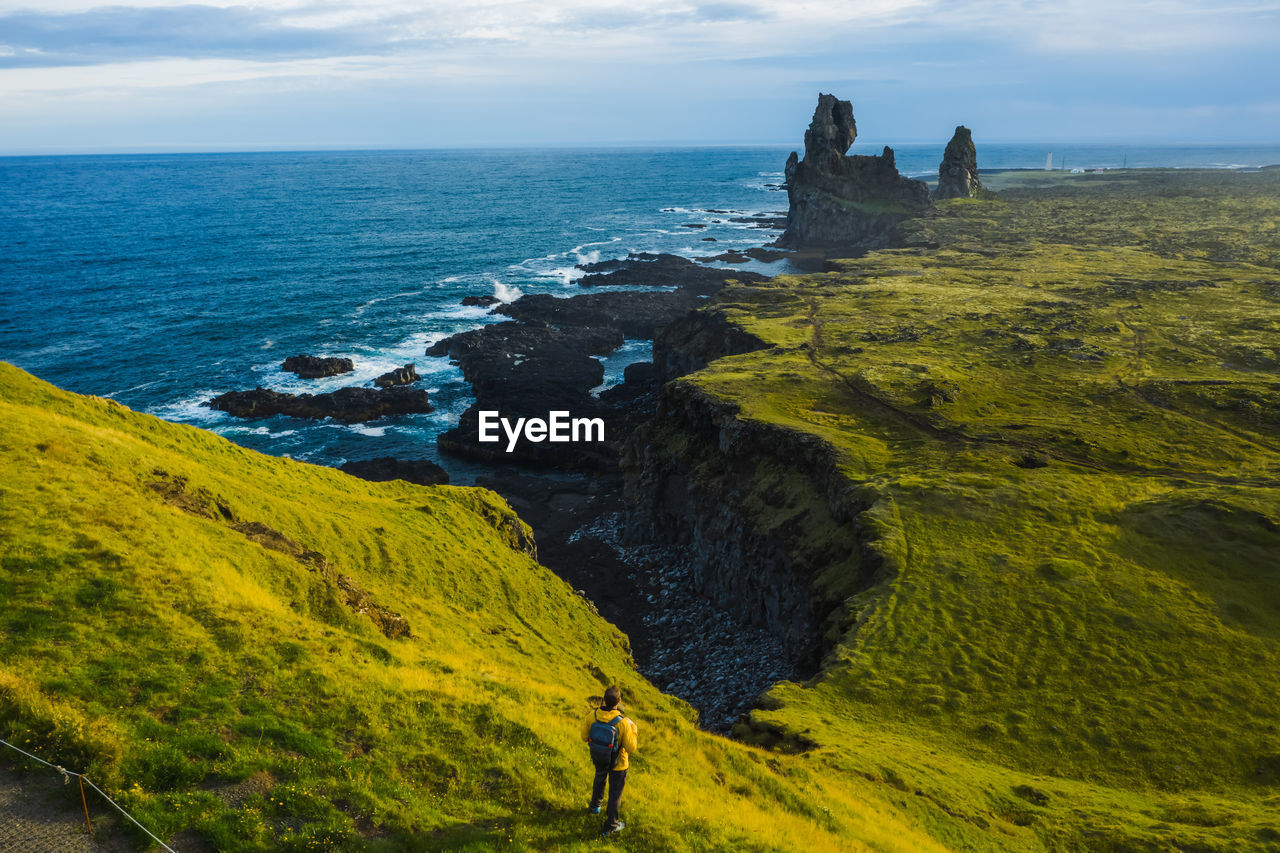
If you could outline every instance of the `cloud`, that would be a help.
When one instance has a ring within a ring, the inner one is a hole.
[[[65,14],[19,12],[0,17],[0,32],[11,51],[0,57],[0,67],[90,65],[162,57],[203,58],[210,57],[272,60],[343,55],[386,47],[387,34],[363,29],[301,27],[283,20],[278,12],[241,6],[227,8],[204,5],[153,8],[117,6]]]
[[[1253,44],[1280,36],[1280,3],[1268,0],[1217,7],[1202,0],[1142,0],[1120,3],[1109,0],[804,0],[798,3],[757,0],[651,0],[643,5],[612,0],[474,0],[468,3],[398,0],[247,0],[217,0],[181,6],[156,0],[134,0],[120,5],[95,6],[88,0],[44,0],[38,10],[17,8],[11,0],[0,0],[1,67],[99,64],[156,58],[233,58],[266,61],[311,57],[426,52],[442,47],[502,43],[527,55],[564,58],[567,51],[588,55],[606,50],[616,58],[679,51],[685,60],[714,60],[764,55],[803,55],[839,43],[849,53],[890,44],[908,48],[942,34],[957,43],[995,42],[1010,50],[1048,54],[1196,52],[1237,43]]]
[[[935,22],[946,28],[1014,41],[1031,51],[1053,53],[1138,55],[1179,50],[1200,53],[1233,44],[1255,44],[1274,39],[1280,34],[1276,17],[1280,4],[1272,0],[1226,5],[1198,0],[1138,0],[1134,3],[1103,0],[971,0],[965,3],[938,5]]]
[[[394,54],[453,45],[505,43],[527,55],[564,56],[567,49],[583,54],[622,49],[646,54],[666,48],[698,49],[689,59],[717,58],[812,41],[834,23],[870,28],[903,20],[908,13],[928,5],[929,0],[866,0],[853,6],[825,1],[791,6],[759,2],[690,2],[686,0],[652,0],[644,5],[595,0],[550,0],[546,2],[479,1],[463,4],[433,0],[421,4],[386,0],[368,3],[334,2],[213,2],[177,6],[140,0],[124,5],[78,8],[74,1],[56,0],[38,10],[10,9],[0,0],[0,42],[12,49],[0,57],[0,67],[82,65],[160,58],[234,58],[266,61],[351,54]]]
[[[377,129],[380,115],[407,143],[424,135],[396,103],[418,103],[435,141],[463,132],[503,140],[511,123],[487,117],[521,114],[520,133],[544,123],[549,140],[570,111],[602,115],[599,131],[646,138],[738,138],[773,121],[757,138],[788,139],[818,88],[853,98],[862,126],[930,130],[936,117],[952,125],[975,115],[1013,115],[1019,103],[1072,104],[1073,113],[1036,112],[1039,127],[1102,126],[1102,118],[1156,103],[1171,111],[1192,100],[1240,103],[1227,118],[1255,136],[1277,125],[1274,112],[1248,113],[1248,104],[1275,101],[1269,82],[1280,76],[1273,46],[1280,38],[1280,0],[1254,0],[1216,7],[1203,0],[778,0],[540,0],[212,0],[180,6],[169,0],[123,0],[122,5],[100,6],[93,0],[0,0],[0,124],[14,140],[20,123],[28,139],[49,139],[58,126],[91,137],[93,116],[155,116],[152,132],[181,109],[218,117],[252,135],[245,104],[257,104],[255,121],[281,121],[277,136],[295,127],[286,120],[306,101],[317,133],[325,133],[326,92],[343,92],[366,118],[356,124],[334,112],[334,126]]]

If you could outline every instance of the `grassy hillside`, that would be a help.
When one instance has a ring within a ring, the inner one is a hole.
[[[1178,176],[1182,188],[1147,199],[1141,234],[1128,233],[1137,199],[1130,181],[1074,183],[994,200],[948,202],[914,228],[919,249],[876,252],[831,272],[730,288],[716,308],[774,348],[721,360],[685,381],[687,390],[738,405],[739,417],[809,433],[834,448],[840,471],[867,507],[860,520],[884,566],[869,589],[840,570],[817,579],[819,594],[839,601],[823,673],[810,684],[777,686],[756,724],[829,749],[855,742],[846,760],[853,771],[900,777],[903,788],[952,805],[1011,770],[1043,777],[1005,798],[1002,812],[1053,846],[1086,849],[1276,849],[1280,836],[1280,507],[1280,260],[1275,251],[1278,175]],[[794,473],[762,466],[755,483],[757,523],[766,528],[813,498],[795,494]],[[689,455],[686,439],[659,431],[660,452]],[[895,762],[876,771],[866,742],[883,743]]]
[[[330,469],[255,454],[206,432],[133,413],[113,402],[64,393],[6,364],[0,369],[0,736],[73,769],[84,769],[162,838],[179,837],[181,850],[452,849],[596,849],[600,818],[582,814],[591,774],[577,727],[604,683],[620,682],[644,738],[624,804],[629,826],[617,849],[671,850],[877,847],[898,850],[942,849],[921,830],[909,826],[873,780],[833,780],[809,759],[774,755],[698,732],[687,706],[652,689],[631,666],[626,640],[585,601],[524,552],[528,530],[494,494],[478,489],[367,483]]]
[[[752,746],[699,732],[685,703],[657,692],[634,671],[624,638],[529,554],[528,529],[485,490],[368,483],[329,469],[263,456],[211,435],[55,389],[5,364],[0,378],[0,736],[94,777],[143,821],[184,850],[499,849],[560,850],[1274,850],[1280,842],[1280,388],[1275,174],[1221,187],[1221,175],[1144,197],[1128,183],[1085,179],[979,202],[951,201],[910,227],[911,250],[873,253],[834,272],[727,289],[714,307],[774,348],[721,360],[677,387],[738,406],[738,417],[821,438],[865,512],[848,528],[813,521],[834,516],[809,477],[785,460],[761,463],[740,490],[757,526],[799,529],[812,555],[834,558],[814,589],[836,609],[824,626],[832,650],[812,683],[777,685],[740,735],[775,746]],[[643,738],[625,796],[626,833],[603,846],[582,807],[590,773],[577,725],[607,682],[621,683]],[[725,475],[696,438],[658,427],[651,453],[689,456],[690,469]],[[855,572],[879,560],[872,584]]]

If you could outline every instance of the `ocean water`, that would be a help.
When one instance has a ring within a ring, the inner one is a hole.
[[[454,424],[471,399],[458,368],[424,355],[425,346],[447,335],[494,320],[484,310],[458,304],[467,295],[494,294],[507,301],[523,293],[577,294],[575,264],[643,251],[666,251],[693,257],[764,244],[772,235],[729,219],[737,215],[786,211],[786,194],[776,189],[788,147],[745,148],[268,153],[0,158],[0,357],[72,391],[111,397],[135,409],[210,429],[252,448],[324,464],[384,455],[437,459],[466,480],[469,468],[438,456],[433,438]],[[279,418],[246,422],[200,405],[224,391],[263,386],[285,391],[323,391],[358,383],[410,361],[416,364],[438,411],[353,425]],[[1055,150],[1055,163],[1069,167],[1202,166],[1238,167],[1280,162],[1280,148],[1126,148],[1074,146]],[[347,356],[356,362],[355,374],[304,381],[279,369],[284,357],[300,353]],[[982,146],[982,168],[1038,168],[1052,146]],[[935,175],[942,145],[897,146],[899,168],[910,175]],[[608,382],[618,382],[627,363],[649,358],[648,343],[633,341],[605,360]],[[879,147],[858,143],[853,153],[877,153]]]

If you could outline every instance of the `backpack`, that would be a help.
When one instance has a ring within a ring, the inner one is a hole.
[[[589,727],[588,740],[590,755],[597,768],[612,770],[617,762],[622,748],[620,726],[624,716],[620,714],[608,722],[597,720]]]

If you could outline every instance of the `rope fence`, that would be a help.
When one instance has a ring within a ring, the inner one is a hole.
[[[90,821],[84,787],[86,783],[126,818],[169,853],[177,853],[167,845],[129,814],[84,774],[74,772],[40,758],[0,738],[0,744],[9,748],[37,762],[61,773],[65,784],[69,783],[71,778],[75,777],[78,781],[85,813],[86,822],[92,834],[92,825]]]

